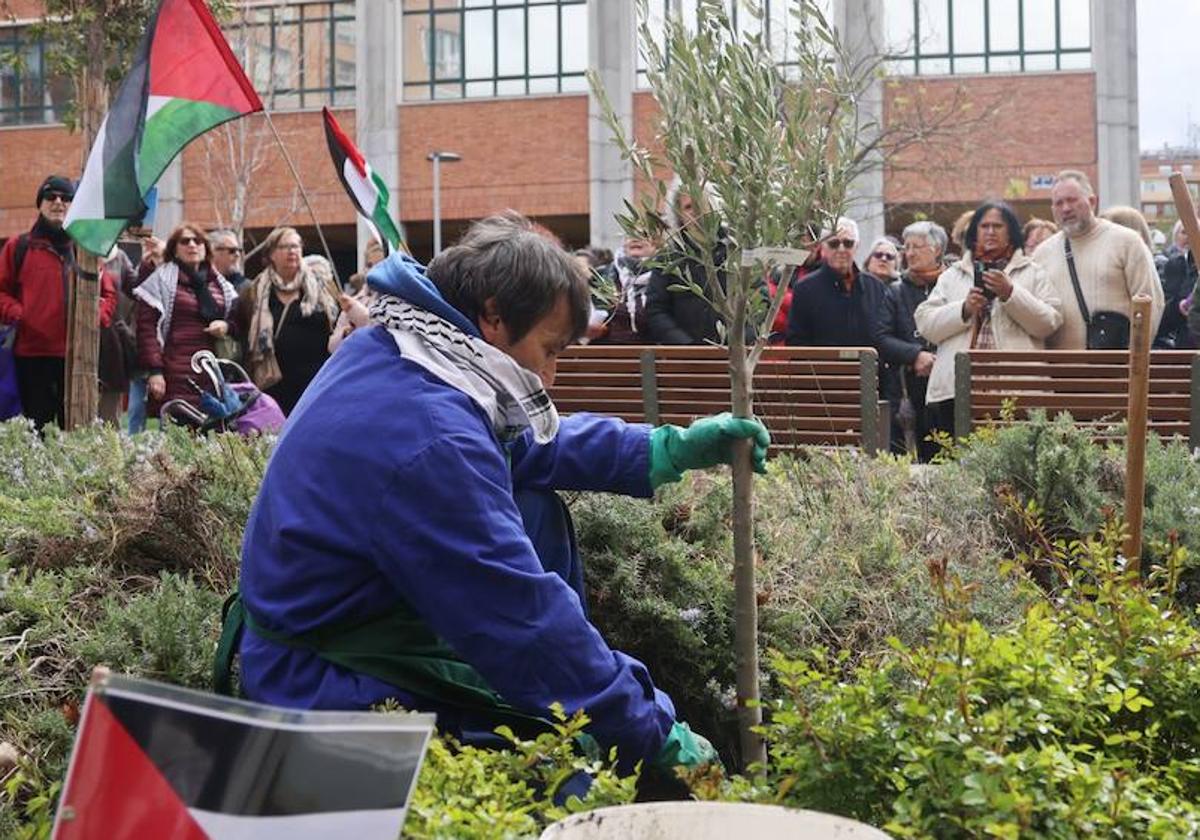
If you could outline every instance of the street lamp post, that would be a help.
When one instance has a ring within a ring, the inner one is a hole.
[[[427,159],[433,163],[433,253],[436,257],[441,251],[441,220],[440,197],[440,166],[443,161],[449,163],[461,160],[461,155],[453,152],[443,151],[435,151],[427,154]]]

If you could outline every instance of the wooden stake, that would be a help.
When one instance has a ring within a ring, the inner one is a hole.
[[[1129,364],[1129,394],[1127,428],[1127,450],[1125,504],[1125,516],[1128,532],[1124,547],[1124,554],[1128,561],[1130,570],[1137,575],[1140,571],[1145,489],[1145,460],[1149,382],[1149,357],[1151,322],[1151,298],[1145,295],[1138,295],[1133,298],[1131,309],[1131,334]]]
[[[99,349],[99,328],[98,324],[100,291],[99,273],[102,269],[96,256],[79,249],[78,263],[72,275],[70,286],[71,299],[68,306],[68,357],[66,367],[65,398],[66,429],[71,430],[87,426],[99,415],[98,353]]]
[[[1192,249],[1196,248],[1200,242],[1200,223],[1197,219],[1196,212],[1186,180],[1180,172],[1173,172],[1169,177],[1169,182],[1178,216],[1184,229],[1188,234]]]

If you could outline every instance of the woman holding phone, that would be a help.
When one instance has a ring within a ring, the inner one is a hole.
[[[1022,253],[1023,237],[1018,219],[1008,204],[988,201],[975,209],[964,237],[964,256],[941,273],[931,294],[914,312],[917,330],[924,339],[938,347],[926,394],[926,404],[931,428],[953,433],[954,356],[967,349],[1043,349],[1044,339],[1058,329],[1063,320],[1062,303],[1044,269]]]

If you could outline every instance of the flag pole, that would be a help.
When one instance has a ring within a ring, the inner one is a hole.
[[[269,111],[264,108],[262,112],[280,149],[293,177],[320,239],[324,251],[330,265],[337,288],[335,290],[335,298],[343,294],[339,275],[321,226],[317,218],[294,163],[272,119]]]

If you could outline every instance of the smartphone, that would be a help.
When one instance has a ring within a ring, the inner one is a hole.
[[[991,264],[981,261],[974,261],[973,265],[974,271],[974,286],[981,291],[988,300],[992,300],[996,297],[996,293],[987,287],[984,281],[984,272],[993,268]]]

